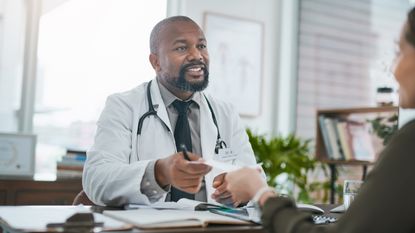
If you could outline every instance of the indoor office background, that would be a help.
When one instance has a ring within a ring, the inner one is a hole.
[[[391,97],[397,105],[397,86],[390,71],[397,46],[396,42],[407,12],[413,4],[407,0],[227,0],[153,0],[145,2],[134,0],[0,0],[0,132],[37,134],[36,161],[36,172],[39,177],[47,177],[56,171],[56,162],[68,149],[87,150],[92,144],[97,120],[107,97],[112,93],[128,90],[154,77],[154,73],[148,61],[148,38],[153,25],[166,16],[177,15],[188,15],[206,30],[208,15],[235,21],[237,25],[245,25],[258,28],[257,47],[247,48],[236,38],[238,48],[233,47],[224,54],[232,63],[232,54],[247,50],[260,55],[253,60],[259,70],[249,71],[250,66],[242,61],[238,66],[230,65],[224,68],[220,51],[211,51],[211,74],[230,74],[233,79],[229,82],[219,75],[211,75],[211,84],[225,92],[230,88],[233,95],[219,94],[221,98],[238,104],[244,124],[255,132],[270,137],[292,133],[303,139],[311,139],[315,144],[316,130],[316,109],[376,106],[377,87],[390,87],[393,91]],[[255,95],[254,102],[247,106],[237,98],[246,95]],[[254,84],[255,90],[244,89],[245,80]],[[207,39],[217,40],[217,36],[207,33]]]

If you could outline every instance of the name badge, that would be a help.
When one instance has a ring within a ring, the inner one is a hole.
[[[223,162],[233,161],[237,158],[237,154],[234,154],[231,148],[223,148],[218,150],[218,154],[215,154],[215,160]]]

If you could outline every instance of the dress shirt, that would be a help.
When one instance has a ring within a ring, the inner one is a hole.
[[[202,95],[200,92],[195,92],[189,99],[188,101],[192,101],[191,105],[190,103],[188,116],[191,134],[192,144],[192,153],[202,156],[201,153],[200,126],[200,106]],[[157,182],[155,178],[155,173],[154,169],[156,160],[152,160],[146,167],[145,173],[141,182],[141,192],[145,194],[149,199],[152,202],[158,201],[166,192],[169,192],[170,186],[164,187],[160,187]],[[157,85],[159,85],[160,93],[166,108],[172,129],[174,131],[178,117],[178,113],[172,104],[176,99],[179,99],[160,83],[157,80]],[[207,201],[205,183],[204,179],[202,182],[202,186],[199,192],[195,194],[195,200],[201,201],[203,202]],[[166,201],[170,201],[170,193],[167,194]]]

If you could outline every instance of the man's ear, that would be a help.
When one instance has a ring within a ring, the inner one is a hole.
[[[160,66],[158,56],[152,53],[149,56],[149,60],[154,70],[157,72],[160,70]]]

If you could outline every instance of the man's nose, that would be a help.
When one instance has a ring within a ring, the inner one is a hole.
[[[203,57],[201,52],[200,50],[196,48],[192,48],[191,50],[190,48],[187,58],[188,61],[203,61]]]

